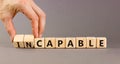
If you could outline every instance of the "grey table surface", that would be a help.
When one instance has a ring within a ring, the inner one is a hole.
[[[99,49],[18,49],[11,47],[0,47],[0,64],[119,64],[120,62],[120,48],[115,48]]]

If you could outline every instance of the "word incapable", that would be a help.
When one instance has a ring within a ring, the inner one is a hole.
[[[55,38],[53,37],[39,38],[34,38],[34,36],[32,35],[16,35],[14,38],[13,42],[13,46],[17,48],[106,48],[107,46],[107,39],[104,37],[59,37]]]

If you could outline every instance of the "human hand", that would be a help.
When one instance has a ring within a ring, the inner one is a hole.
[[[44,30],[45,25],[46,17],[45,13],[41,10],[43,9],[41,9],[35,4],[33,0],[0,0],[0,18],[5,26],[7,31],[8,31],[8,33],[10,36],[11,40],[13,40],[15,35],[16,35],[16,31],[13,24],[12,20],[16,14],[16,13],[21,12],[27,16],[31,21],[32,27],[32,32],[35,38],[40,37],[41,37]]]

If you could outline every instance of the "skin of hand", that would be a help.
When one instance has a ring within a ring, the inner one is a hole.
[[[5,27],[8,32],[8,34],[9,34],[12,41],[13,41],[15,34],[16,36],[16,31],[13,24],[12,20],[16,14],[16,13],[21,12],[28,17],[31,21],[32,28],[32,32],[35,38],[42,37],[42,34],[44,30],[46,20],[46,16],[42,9],[37,6],[34,2],[33,0],[0,0],[0,18],[2,21]]]

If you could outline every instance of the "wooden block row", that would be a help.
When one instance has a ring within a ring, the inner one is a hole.
[[[63,38],[65,37],[61,38],[63,37],[57,38],[52,38],[54,37],[48,38],[49,37],[43,38],[34,38],[34,36],[32,35],[16,35],[14,38],[14,39],[13,43],[14,47],[19,48],[106,48],[107,46],[107,39],[104,37],[71,37]]]

